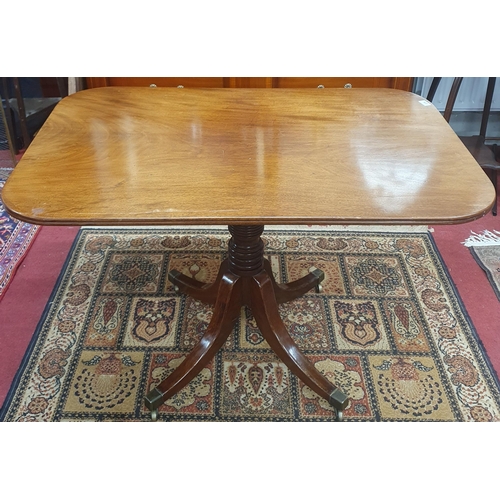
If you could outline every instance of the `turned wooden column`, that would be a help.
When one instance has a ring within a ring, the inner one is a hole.
[[[264,244],[261,238],[264,229],[264,225],[250,226],[246,226],[228,225],[229,232],[232,236],[228,244],[228,270],[239,276],[253,276],[264,270]]]

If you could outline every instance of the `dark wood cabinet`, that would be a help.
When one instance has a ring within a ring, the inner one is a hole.
[[[175,87],[179,86],[197,88],[314,88],[320,86],[327,87],[380,88],[390,88],[411,91],[413,78],[409,77],[86,77],[87,88],[91,88],[111,86],[148,86],[155,85],[159,87]]]
[[[351,88],[391,88],[410,91],[412,84],[412,78],[390,77],[278,77],[273,79],[273,87],[282,88],[312,88],[320,86],[327,88],[337,88],[342,87]]]

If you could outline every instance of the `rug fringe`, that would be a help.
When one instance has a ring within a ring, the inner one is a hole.
[[[462,242],[464,246],[468,247],[475,246],[481,246],[500,245],[500,232],[495,230],[492,232],[488,230],[485,230],[481,233],[476,233],[473,231],[471,231],[471,235],[463,242]]]

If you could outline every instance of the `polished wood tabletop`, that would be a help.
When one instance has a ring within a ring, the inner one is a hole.
[[[203,89],[105,87],[83,91],[61,100],[33,141],[5,185],[1,196],[10,215],[35,224],[74,225],[280,224],[347,223],[458,223],[475,219],[489,211],[495,196],[493,185],[434,106],[415,94],[389,89]]]

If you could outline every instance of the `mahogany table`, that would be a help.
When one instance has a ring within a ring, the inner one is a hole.
[[[108,87],[82,91],[60,101],[5,184],[2,195],[7,212],[19,219],[41,225],[228,225],[231,237],[226,258],[214,284],[202,284],[172,269],[168,277],[179,291],[214,305],[213,317],[203,337],[178,368],[144,398],[155,420],[160,405],[193,379],[223,345],[244,305],[249,306],[265,339],[290,370],[336,409],[339,420],[349,398],[318,371],[292,340],[278,312],[278,304],[298,297],[315,287],[318,292],[324,275],[318,268],[293,283],[280,284],[275,281],[260,238],[266,224],[437,224],[466,222],[484,215],[492,206],[495,194],[492,184],[435,107],[418,95],[391,89],[200,89]]]

